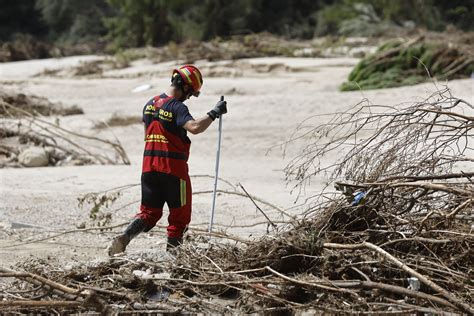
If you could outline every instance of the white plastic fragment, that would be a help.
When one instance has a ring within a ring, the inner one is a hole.
[[[151,84],[144,84],[139,86],[138,86],[133,89],[132,92],[133,93],[137,93],[149,90],[153,87]]]
[[[411,278],[407,278],[407,279],[409,283],[408,289],[412,290],[417,291],[420,289],[420,282],[418,278],[414,277],[409,277]]]

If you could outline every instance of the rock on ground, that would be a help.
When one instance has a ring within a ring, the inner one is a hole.
[[[40,167],[47,166],[49,162],[49,159],[48,154],[45,149],[44,149],[40,147],[29,147],[20,153],[18,157],[18,162],[19,160],[20,164],[26,167]]]

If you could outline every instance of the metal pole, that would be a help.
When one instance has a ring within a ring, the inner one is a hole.
[[[213,224],[215,211],[215,206],[217,189],[218,175],[219,168],[220,152],[221,145],[222,125],[223,115],[220,115],[219,119],[218,136],[218,142],[216,159],[215,174],[214,184],[213,197],[211,213],[210,215],[209,232],[212,233]],[[223,101],[225,96],[221,96],[221,101]]]

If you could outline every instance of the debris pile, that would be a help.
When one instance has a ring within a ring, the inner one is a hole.
[[[63,116],[84,114],[83,110],[77,106],[65,106],[57,102],[52,102],[46,98],[34,95],[27,95],[23,93],[15,93],[4,89],[0,89],[0,101],[2,104],[0,107],[0,117],[15,117],[24,116],[24,111],[30,114],[36,115],[47,116],[59,115]]]
[[[294,135],[294,141],[305,141],[306,148],[287,167],[287,175],[301,187],[308,185],[312,177],[327,171],[338,192],[326,191],[308,200],[308,210],[298,218],[289,220],[260,239],[247,240],[219,232],[219,237],[228,240],[221,243],[191,234],[180,250],[172,254],[175,258],[117,257],[93,266],[63,268],[46,264],[17,266],[17,272],[2,268],[0,276],[16,278],[9,290],[2,290],[1,308],[7,311],[28,311],[32,306],[41,311],[81,311],[90,310],[126,313],[141,311],[160,313],[170,312],[197,313],[259,313],[304,311],[308,312],[353,313],[474,313],[472,296],[474,272],[472,267],[474,238],[472,230],[474,197],[473,168],[473,117],[468,115],[474,108],[468,102],[455,98],[447,88],[416,104],[395,106],[374,105],[365,101],[345,112],[338,114],[327,123],[308,130],[306,124]],[[326,166],[321,158],[333,152],[346,153],[336,163]],[[22,296],[20,301],[7,294]]]
[[[280,56],[293,57],[341,57],[345,56],[358,57],[364,57],[366,53],[373,52],[376,47],[374,42],[379,40],[364,38],[338,39],[329,37],[303,41],[299,40],[290,40],[265,33],[260,34],[238,35],[225,39],[218,38],[207,42],[197,41],[185,41],[181,43],[172,43],[159,47],[133,48],[118,52],[114,56],[83,62],[76,66],[66,69],[48,69],[36,75],[39,76],[70,77],[106,77],[111,75],[108,71],[129,67],[133,61],[145,59],[154,63],[166,62],[179,60],[183,63],[192,63],[204,60],[211,61],[225,61],[229,62],[240,61],[234,66],[253,67],[257,65],[251,65],[238,60],[248,58]],[[239,69],[227,69],[230,68],[218,64],[218,69],[204,69],[206,76],[239,76]],[[273,67],[284,67],[284,65],[272,65],[255,69],[258,72],[267,72],[274,71]],[[132,76],[128,74],[124,76]]]
[[[98,138],[94,136],[84,135],[60,126],[59,116],[83,114],[83,110],[76,106],[66,107],[61,104],[52,102],[45,98],[32,95],[18,94],[0,90],[0,115],[3,119],[0,128],[0,167],[35,167],[73,165],[129,163],[128,157],[118,140],[114,142]],[[115,157],[110,157],[102,153],[97,153],[88,148],[98,145],[112,147]],[[55,116],[51,120],[48,116]]]
[[[469,78],[474,71],[474,55],[470,46],[460,44],[454,45],[446,41],[427,39],[421,36],[408,41],[400,40],[392,40],[380,46],[376,53],[368,56],[359,62],[349,75],[348,80],[340,86],[342,91],[388,88],[418,84],[426,81],[433,77],[439,80],[449,80],[461,78]]]
[[[141,66],[144,63],[160,63],[173,61],[183,63],[200,63],[204,60],[216,62],[214,66],[205,66],[200,69],[205,72],[207,77],[226,76],[242,76],[242,68],[262,73],[277,71],[301,71],[297,69],[291,69],[282,64],[260,65],[249,64],[245,59],[249,58],[283,56],[288,57],[354,57],[359,58],[375,51],[379,39],[371,38],[343,38],[325,37],[308,40],[292,40],[266,33],[244,35],[237,35],[227,38],[217,38],[207,42],[190,40],[179,43],[171,42],[161,47],[145,47],[122,50],[111,56],[98,56],[94,59],[83,61],[74,66],[61,68],[47,68],[33,76],[38,77],[48,77],[71,78],[77,77],[98,78],[110,77],[131,78],[152,74],[156,75],[156,70],[135,72],[117,71],[132,66],[134,61],[139,61],[135,64]],[[228,68],[227,63],[233,66]]]
[[[130,49],[118,54],[121,59],[130,59],[147,58],[155,62],[173,61],[178,59],[190,63],[203,59],[211,61],[226,60],[236,60],[246,58],[269,57],[275,56],[298,57],[340,57],[344,56],[359,57],[363,57],[369,52],[373,51],[380,39],[370,38],[353,38],[327,37],[315,38],[311,40],[295,40],[277,36],[264,32],[245,35],[237,35],[226,38],[217,38],[207,42],[197,41],[187,41],[180,43],[171,43],[162,47],[149,47],[145,49]]]
[[[11,42],[4,42],[0,43],[0,62],[5,62],[23,60],[43,58],[51,57],[52,45],[44,42],[35,40],[32,36],[23,36]]]

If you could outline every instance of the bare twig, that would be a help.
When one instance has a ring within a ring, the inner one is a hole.
[[[239,184],[242,189],[252,202],[256,207],[265,217],[271,225],[275,228],[278,226],[271,221],[271,220],[264,212],[256,203],[254,200],[246,190],[243,186],[242,184]]]

